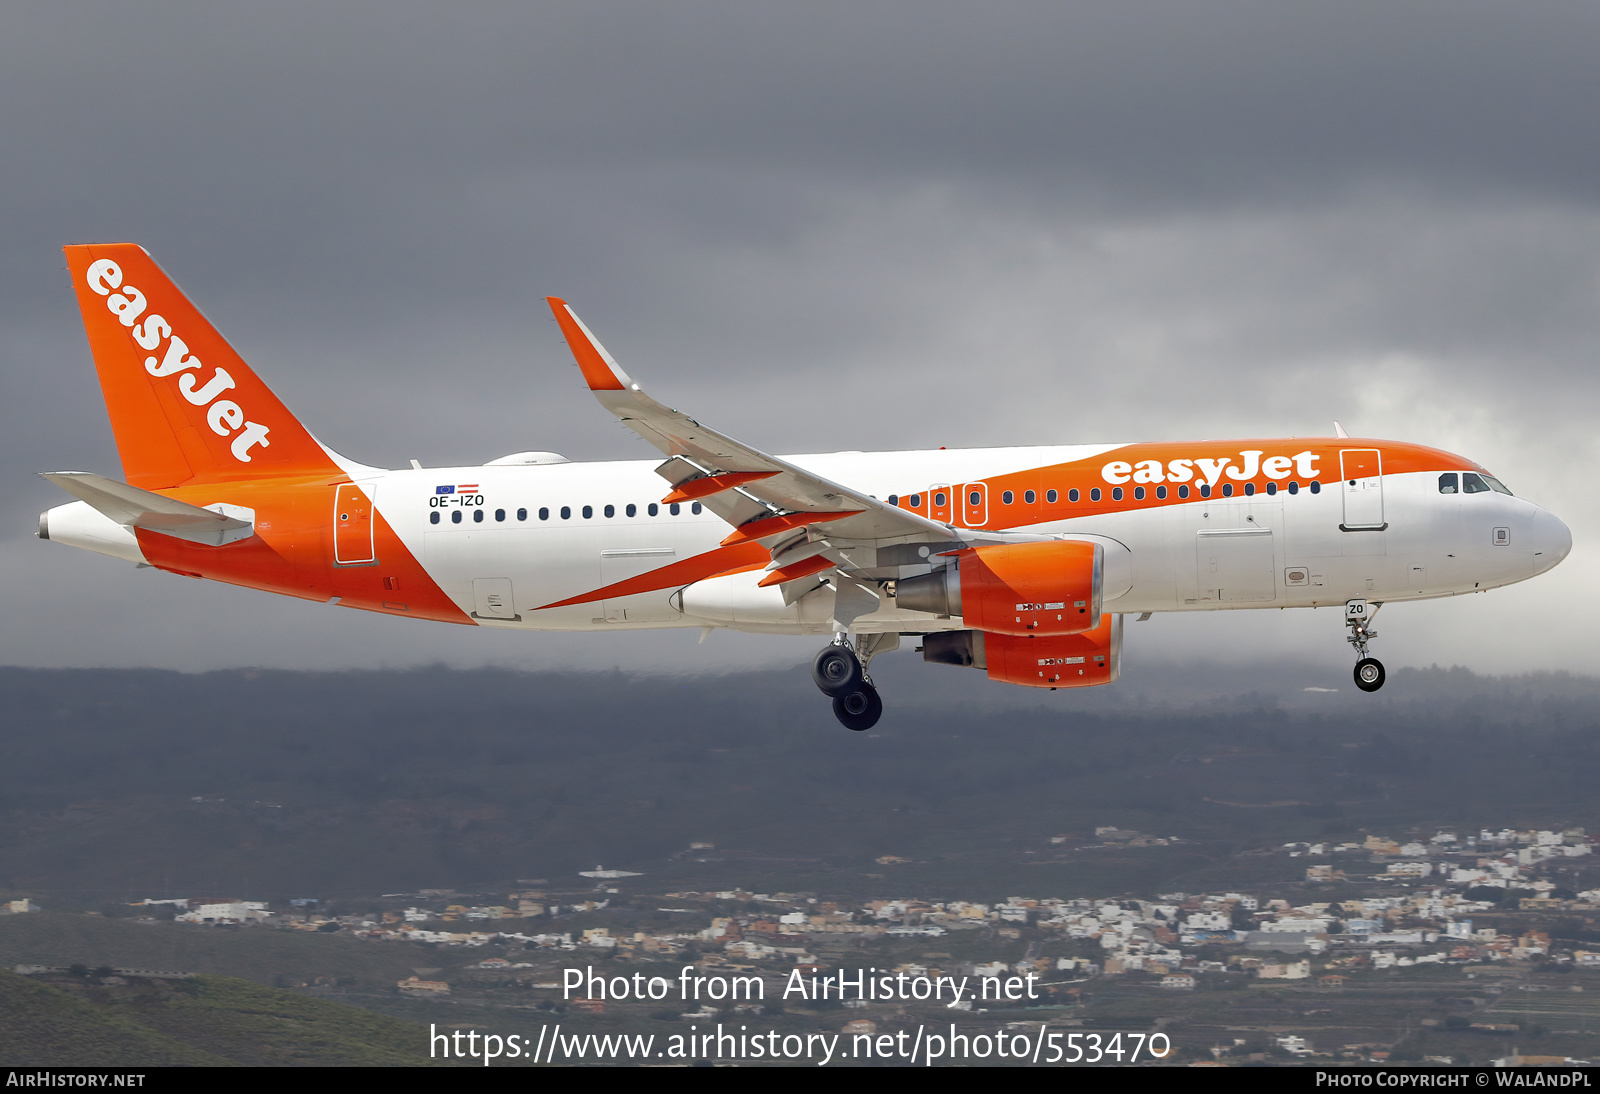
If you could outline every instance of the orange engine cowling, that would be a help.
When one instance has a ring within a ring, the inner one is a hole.
[[[1051,688],[1087,687],[1114,682],[1120,674],[1121,614],[1108,615],[1095,630],[1083,634],[1018,636],[967,630],[925,634],[922,648],[925,661],[983,668],[991,679],[1018,685]]]
[[[1101,600],[1104,548],[1093,541],[1048,541],[976,547],[959,553],[952,567],[897,582],[897,606],[962,619],[972,629],[998,635],[1068,635],[1094,631],[1101,626]]]

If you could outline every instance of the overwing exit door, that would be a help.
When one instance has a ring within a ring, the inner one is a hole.
[[[962,496],[962,524],[967,527],[983,527],[987,522],[987,483],[968,483],[954,488]]]

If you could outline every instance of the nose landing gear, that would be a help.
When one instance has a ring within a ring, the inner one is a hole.
[[[1358,657],[1354,670],[1354,682],[1359,689],[1366,692],[1375,692],[1382,687],[1386,679],[1386,672],[1381,662],[1367,655],[1367,642],[1378,635],[1369,629],[1369,624],[1381,607],[1381,603],[1370,607],[1364,598],[1347,601],[1345,611],[1346,624],[1351,631],[1346,640],[1352,645]]]
[[[865,671],[866,666],[843,634],[817,655],[813,668],[813,678],[819,689],[831,697],[834,715],[846,728],[855,731],[866,731],[878,723],[883,711],[883,702]],[[864,636],[860,642],[868,663],[882,642],[873,643],[870,639],[884,636]]]

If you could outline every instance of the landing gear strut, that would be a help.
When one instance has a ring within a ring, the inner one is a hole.
[[[813,678],[819,689],[831,697],[834,716],[847,728],[854,731],[864,731],[872,728],[882,716],[883,704],[875,687],[865,673],[865,667],[843,634],[836,636],[834,642],[817,655],[813,668]],[[868,650],[868,661],[872,651]]]
[[[1367,655],[1367,642],[1377,636],[1377,632],[1369,630],[1369,624],[1381,607],[1381,603],[1370,607],[1364,598],[1347,601],[1345,608],[1346,624],[1351,631],[1346,640],[1353,646],[1358,658],[1353,674],[1356,687],[1366,692],[1375,692],[1383,686],[1386,678],[1386,672],[1381,662]]]

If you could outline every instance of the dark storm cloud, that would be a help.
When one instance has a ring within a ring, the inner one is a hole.
[[[1600,15],[1592,5],[1125,3],[1096,5],[470,5],[445,9],[399,5],[143,6],[42,5],[13,15],[0,54],[10,194],[52,209],[244,232],[238,213],[262,236],[294,227],[331,248],[363,228],[406,214],[417,201],[470,198],[471,181],[530,167],[628,172],[664,164],[776,167],[815,186],[894,174],[1080,190],[1107,200],[1148,200],[1188,209],[1198,201],[1294,200],[1371,179],[1423,181],[1456,193],[1516,188],[1589,204],[1600,190],[1600,157],[1591,114],[1600,80],[1592,59]],[[704,231],[737,233],[770,223],[773,202],[730,206],[713,195],[700,212]],[[452,227],[448,204],[418,219],[423,235]]]
[[[579,458],[645,458],[651,452],[587,401],[542,307],[545,293],[566,295],[623,362],[662,396],[753,442],[782,451],[1327,431],[1330,420],[1469,452],[1559,511],[1598,452],[1589,427],[1600,344],[1599,11],[1591,4],[1300,4],[1268,3],[659,5],[13,5],[0,38],[0,362],[8,396],[0,410],[1,503],[17,535],[56,497],[32,472],[69,465],[113,472],[117,465],[58,248],[64,243],[127,238],[145,244],[317,433],[351,456],[380,464],[478,462],[517,448],[552,447]],[[43,544],[9,545],[13,631],[0,659],[28,661],[32,648],[117,661],[141,626],[180,635],[166,663],[274,659],[277,637],[299,632],[299,604],[262,610],[250,645],[207,642],[200,593],[157,623],[171,579],[144,574],[135,589]],[[330,647],[404,659],[464,648],[451,627],[423,639],[326,624]],[[1508,596],[1530,613],[1594,592],[1583,529],[1565,568]],[[85,617],[116,595],[137,606],[88,645],[60,618]]]
[[[780,162],[793,167],[1006,173],[1046,165],[1146,177],[1149,190],[1169,187],[1186,198],[1203,178],[1348,176],[1382,170],[1514,179],[1592,198],[1597,156],[1581,106],[1597,91],[1592,49],[1600,18],[1592,5],[1136,3],[1107,4],[511,5],[276,5],[272,8],[40,6],[19,17],[4,54],[13,107],[27,111],[62,149],[90,136],[109,139],[102,150],[140,156],[195,136],[250,162],[320,153],[324,180],[377,168],[452,178],[460,167],[543,162],[615,166],[661,159]],[[122,125],[134,111],[155,124]]]

